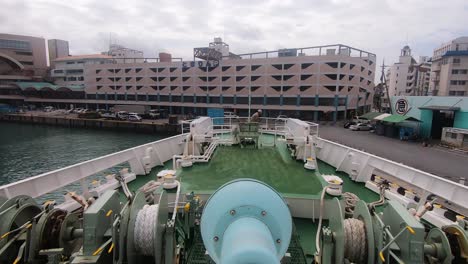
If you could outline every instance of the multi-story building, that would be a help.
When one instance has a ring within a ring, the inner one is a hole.
[[[87,65],[101,64],[105,64],[112,63],[112,57],[107,55],[97,54],[90,55],[67,56],[54,59],[55,68],[51,70],[51,76],[54,80],[55,84],[62,86],[85,86],[85,79],[84,70]]]
[[[468,95],[468,36],[460,37],[442,45],[434,51],[432,59],[431,76],[431,83],[430,88],[432,95],[445,96],[464,96]]]
[[[49,41],[48,39],[48,44],[49,60],[50,68],[55,68],[55,61],[57,58],[69,56],[69,46],[68,41],[56,39],[50,39]]]
[[[429,61],[429,57],[425,56],[421,56],[419,60],[419,63],[415,66],[417,70],[416,82],[416,86],[412,95],[421,96],[427,96],[429,93],[430,82],[431,66],[431,62]]]
[[[128,59],[110,59],[105,63],[85,63],[79,68],[75,68],[81,59],[74,58],[58,59],[54,74],[63,74],[62,79],[66,74],[66,70],[83,70],[84,89],[68,85],[74,82],[67,82],[68,91],[73,91],[74,95],[65,98],[66,87],[58,82],[53,93],[47,84],[38,85],[26,84],[17,85],[20,93],[30,93],[24,97],[24,103],[55,105],[61,107],[72,104],[76,107],[99,108],[109,108],[115,105],[127,104],[132,105],[147,105],[157,109],[164,109],[173,114],[186,114],[206,115],[209,108],[221,108],[246,117],[250,110],[262,109],[265,116],[276,116],[281,114],[316,121],[324,120],[328,121],[339,120],[368,111],[372,106],[376,58],[374,54],[345,45],[340,44],[303,48],[297,48],[298,57],[291,53],[286,56],[280,56],[278,51],[241,54],[237,55],[225,50],[216,51],[213,47],[195,48],[195,61],[185,61],[175,58],[160,60],[145,59],[146,62],[128,62]],[[35,91],[49,90],[50,97],[34,97]],[[63,72],[57,72],[59,65],[63,65]],[[229,46],[221,42],[222,47]]]
[[[303,55],[279,57],[277,51],[235,55],[243,59],[235,59],[230,55],[219,61],[210,61],[207,55],[200,54],[195,57],[205,58],[209,61],[181,61],[146,63],[124,63],[117,60],[111,64],[96,64],[85,67],[85,82],[87,98],[97,103],[114,104],[144,104],[166,108],[172,113],[189,114],[205,114],[207,108],[235,109],[240,115],[246,115],[249,108],[249,95],[252,109],[264,109],[268,115],[286,114],[312,120],[333,120],[342,119],[357,111],[363,112],[371,107],[375,70],[375,55],[367,52],[344,45],[331,45],[297,49]],[[201,48],[206,54],[213,53],[212,49]]]
[[[45,40],[44,38],[7,34],[0,34],[0,75],[2,80],[41,79],[46,76],[47,66],[47,62]]]
[[[116,59],[121,59],[119,60],[126,63],[139,62],[144,62],[144,53],[141,51],[136,50],[124,47],[124,46],[119,45],[115,44],[111,44],[109,47],[109,51],[106,52],[102,52],[102,54],[108,55]]]
[[[388,80],[389,94],[390,96],[411,95],[427,95],[429,73],[428,69],[431,65],[427,62],[426,57],[421,57],[421,60],[418,64],[411,54],[411,50],[409,46],[404,46],[401,51],[400,57],[398,62],[393,64],[389,70]]]

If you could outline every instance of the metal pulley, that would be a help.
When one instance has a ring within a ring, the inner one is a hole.
[[[30,197],[25,195],[20,195],[4,202],[0,207],[0,263],[12,263],[16,258],[21,247],[25,242],[26,236],[25,232],[30,232],[31,224],[32,220],[40,215],[42,210],[40,206]]]
[[[75,212],[70,214],[66,215],[62,222],[59,237],[59,247],[63,249],[63,255],[67,257],[74,253],[78,251],[82,244],[83,238],[83,226],[82,221]]]
[[[46,249],[52,249],[59,248],[59,240],[62,222],[67,214],[67,212],[63,210],[57,209],[50,209],[46,208],[44,213],[38,220],[33,222],[30,244],[29,245],[29,254],[28,259],[32,262],[39,259],[44,259],[44,261],[47,261],[47,256],[40,256],[39,251]]]

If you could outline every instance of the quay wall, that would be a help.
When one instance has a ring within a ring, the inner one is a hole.
[[[166,123],[140,122],[134,122],[113,120],[95,119],[88,119],[67,117],[45,116],[18,114],[5,114],[0,116],[0,122],[11,122],[50,125],[74,128],[82,128],[101,129],[114,130],[129,131],[147,133],[176,134],[180,132],[180,126]]]

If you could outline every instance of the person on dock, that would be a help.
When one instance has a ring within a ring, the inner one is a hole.
[[[251,116],[250,121],[251,122],[258,122],[260,121],[261,113],[262,115],[262,111],[260,108],[258,111]]]

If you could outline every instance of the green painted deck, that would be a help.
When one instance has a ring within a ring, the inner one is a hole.
[[[189,168],[185,168],[179,173],[179,177],[184,186],[185,190],[204,193],[214,191],[227,182],[240,178],[252,178],[266,183],[271,186],[279,192],[286,195],[314,195],[319,194],[323,187],[323,182],[320,178],[317,173],[304,169],[302,162],[294,160],[280,148],[271,147],[258,149],[248,148],[242,148],[238,146],[219,146],[215,152],[210,162],[206,163],[197,163],[193,166]]]

